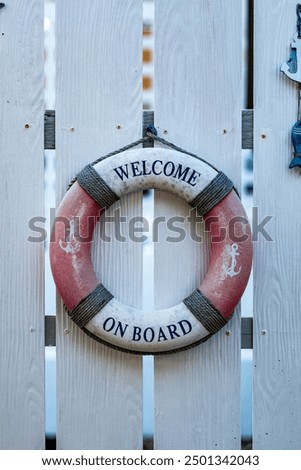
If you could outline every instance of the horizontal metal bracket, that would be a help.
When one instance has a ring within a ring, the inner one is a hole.
[[[241,149],[253,149],[253,110],[242,110],[242,134]],[[46,110],[44,116],[44,149],[55,149],[55,110]],[[146,130],[148,126],[154,123],[154,111],[143,111],[143,135],[146,135]]]
[[[253,349],[253,318],[245,317],[241,317],[241,349]],[[56,346],[56,317],[48,315],[45,318],[45,346]]]

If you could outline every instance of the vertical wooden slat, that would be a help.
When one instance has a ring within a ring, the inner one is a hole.
[[[79,1],[60,0],[56,5],[57,39],[56,45],[57,55],[56,132],[57,178],[57,196],[59,201],[65,191],[68,181],[87,163],[140,137],[142,130],[141,48],[142,42],[142,0]],[[58,386],[58,448],[63,449],[138,449],[142,447],[142,392],[141,357],[115,351],[99,344],[89,338],[70,322],[59,305],[57,333]],[[121,243],[113,239],[111,243],[99,241],[99,234],[105,229],[107,236],[114,235],[114,224],[109,224],[97,232],[93,250],[95,270],[103,283],[118,299],[135,307],[142,307],[142,246],[138,243]],[[141,193],[122,198],[119,205],[112,207],[109,215],[119,206],[121,216],[142,215],[142,200]]]
[[[40,235],[30,229],[29,221],[36,216],[43,216],[43,163],[43,123],[44,119],[43,84],[43,0],[30,0],[26,2],[18,0],[5,2],[5,6],[0,11],[0,52],[1,56],[0,87],[0,155],[1,178],[0,182],[1,208],[0,293],[1,312],[0,341],[0,449],[44,449],[44,329],[43,306],[43,260],[44,244],[37,240]],[[28,241],[28,237],[33,237],[33,242]]]
[[[253,445],[255,449],[299,449],[301,445],[301,402],[300,398],[301,380],[301,356],[300,277],[301,255],[298,246],[301,223],[299,202],[301,193],[300,186],[300,170],[288,170],[292,152],[290,136],[291,128],[297,117],[297,85],[280,72],[281,63],[289,58],[290,43],[296,30],[296,4],[295,0],[263,1],[256,0],[255,5],[255,110],[254,147],[254,204],[258,209],[258,219],[259,223],[268,216],[272,216],[270,222],[263,227],[274,241],[269,241],[260,232],[254,242],[254,362]]]
[[[160,135],[176,144],[205,158],[225,172],[240,187],[240,162],[242,93],[241,70],[241,0],[221,1],[156,0],[155,5],[155,123]],[[206,343],[191,350],[173,355],[155,358],[155,449],[234,449],[240,447],[240,338],[239,315],[238,310],[229,325]],[[208,247],[204,251],[199,243],[194,243],[187,237],[183,243],[166,243],[163,239],[167,232],[161,225],[161,242],[155,244],[155,290],[156,308],[166,307],[177,303],[199,285],[207,266]],[[189,207],[177,198],[161,193],[155,193],[155,216],[189,215]],[[225,334],[226,329],[230,331],[230,336]]]

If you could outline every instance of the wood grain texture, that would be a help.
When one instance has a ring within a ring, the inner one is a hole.
[[[6,2],[6,6],[0,11],[0,52],[1,56],[0,87],[0,101],[1,105],[0,122],[0,158],[1,177],[0,181],[1,209],[0,290],[1,315],[0,338],[0,397],[0,449],[43,449],[45,437],[44,424],[44,359],[43,282],[44,244],[27,241],[30,235],[35,239],[37,235],[30,230],[29,221],[32,217],[43,216],[44,159],[43,152],[43,129],[44,113],[43,90],[43,0],[31,0],[24,2],[18,0],[14,2]]]
[[[161,136],[178,145],[205,158],[225,172],[240,187],[241,107],[241,2],[237,0],[224,1],[218,0],[210,1],[156,0],[155,5],[155,124]],[[232,333],[226,337],[225,329],[216,334],[209,342],[185,352],[155,359],[155,449],[234,449],[240,447],[240,333],[239,310],[233,318],[226,328]],[[170,243],[163,241],[168,231],[162,226],[162,240],[155,244],[155,296],[157,308],[175,304],[196,287],[204,275],[208,264],[208,247],[202,248],[199,243],[192,243],[188,236],[183,243]],[[162,193],[155,193],[155,216],[189,215],[189,208],[182,201]]]
[[[142,0],[100,2],[93,0],[86,2],[61,0],[56,6],[57,40],[56,150],[58,162],[57,195],[59,202],[69,181],[84,165],[105,154],[141,137],[142,129],[141,53],[142,41]],[[58,448],[64,449],[138,449],[142,447],[142,370],[141,358],[110,349],[89,338],[71,323],[59,304],[57,329],[58,385]],[[107,237],[114,234],[114,223],[105,228],[100,227],[96,233],[93,249],[93,259],[96,272],[104,284],[119,300],[137,307],[142,307],[142,246],[138,243],[127,244],[118,242],[103,243],[98,236],[105,229]],[[133,194],[120,200],[120,216],[141,215],[142,209],[141,194]]]
[[[265,228],[273,240],[269,242],[259,234],[258,241],[254,242],[254,348],[253,445],[255,449],[301,449],[301,402],[300,398],[301,380],[301,357],[300,278],[301,255],[297,245],[301,227],[299,200],[301,195],[299,170],[288,170],[292,152],[290,133],[297,116],[297,85],[280,72],[280,65],[289,58],[291,40],[296,29],[296,3],[292,0],[267,1],[263,2],[257,0],[255,4],[255,83],[254,182],[254,205],[258,207],[259,221],[263,220],[267,215],[273,218]]]

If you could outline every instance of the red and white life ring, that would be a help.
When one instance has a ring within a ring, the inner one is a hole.
[[[224,326],[231,316],[246,287],[251,269],[252,253],[251,230],[243,207],[231,181],[223,174],[202,160],[175,150],[156,148],[146,148],[125,151],[109,158],[105,158],[93,166],[89,165],[80,172],[76,181],[66,194],[58,208],[56,220],[64,220],[65,223],[55,223],[50,245],[51,268],[56,286],[70,316],[86,333],[95,339],[123,351],[144,354],[161,354],[185,349],[206,340]],[[198,210],[210,224],[211,252],[209,269],[199,288],[175,307],[150,312],[142,312],[118,301],[96,278],[91,259],[91,243],[95,226],[105,209],[126,193],[147,188],[159,189],[177,194]],[[85,240],[76,237],[73,225],[79,222],[78,233],[85,234]]]

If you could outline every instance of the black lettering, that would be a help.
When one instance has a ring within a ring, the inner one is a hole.
[[[124,328],[122,324],[119,320],[118,323],[118,324],[115,330],[114,335],[117,336],[118,334],[118,332],[123,339],[123,337],[124,335],[128,326],[128,324],[125,324]]]
[[[176,334],[177,326],[174,324],[170,324],[172,325],[168,325],[167,327],[169,331],[171,339],[174,339],[174,337],[180,337],[180,336],[177,332]]]
[[[179,321],[178,324],[180,327],[182,331],[184,336],[191,332],[192,331],[192,327],[191,323],[187,320],[181,320],[183,321]]]
[[[112,331],[115,325],[115,323],[116,323],[114,318],[110,317],[106,319],[103,325],[103,329],[107,332],[108,332]]]
[[[175,174],[173,176],[174,178],[183,179],[181,180],[186,181],[186,178],[188,173],[190,169],[190,167],[186,167],[185,170],[182,171],[182,166],[183,165],[179,164],[177,169],[176,170]]]
[[[133,329],[133,335],[132,340],[135,341],[140,341],[141,339],[141,328],[137,326],[134,326]]]
[[[114,170],[121,180],[123,181],[123,180],[125,176],[127,180],[128,178],[128,164],[125,164],[124,167],[122,166],[114,168]]]
[[[195,186],[196,184],[195,180],[201,175],[200,173],[194,170],[192,170],[192,173],[189,178],[187,182],[189,184],[192,186]]]
[[[167,339],[166,335],[165,335],[163,330],[160,326],[159,328],[158,341],[159,342],[161,342],[161,338],[164,341],[168,340]]]
[[[145,175],[150,175],[151,173],[151,171],[147,172],[146,165],[146,160],[142,160],[142,174]]]
[[[154,330],[150,327],[146,328],[143,334],[143,337],[146,342],[152,342],[154,340],[155,334]],[[150,332],[150,335],[148,335],[148,332]]]
[[[170,176],[174,173],[175,170],[175,166],[173,162],[170,161],[168,162],[164,165],[163,171],[165,175],[165,176],[169,177]],[[167,172],[168,166],[171,166],[171,171]]]
[[[131,164],[133,175],[134,177],[139,176],[143,175],[142,174],[142,172],[139,172],[139,170],[138,166],[140,162],[138,161],[134,162],[131,162]]]
[[[152,173],[156,175],[158,175],[162,174],[162,169],[160,172],[156,172],[155,169],[156,164],[159,163],[160,163],[162,167],[163,162],[159,160],[155,160],[152,165]]]

